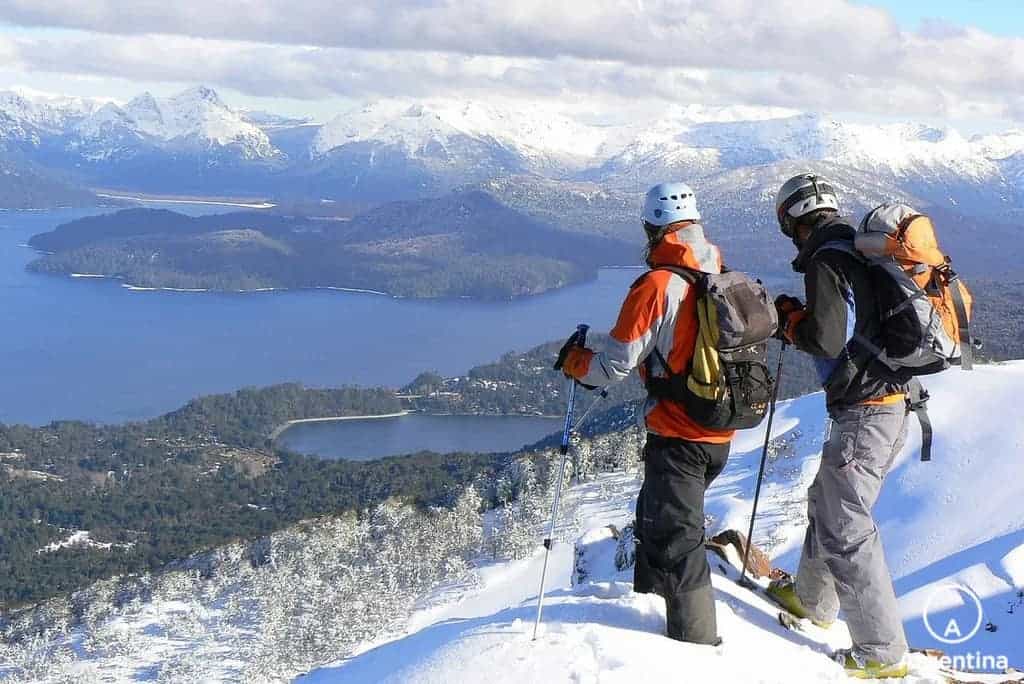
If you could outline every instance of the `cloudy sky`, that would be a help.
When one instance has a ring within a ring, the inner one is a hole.
[[[126,99],[143,90],[165,95],[197,82],[214,86],[233,104],[326,118],[353,100],[393,96],[501,97],[551,100],[608,113],[669,102],[768,105],[841,113],[866,118],[944,121],[975,129],[1024,124],[1024,0],[879,0],[873,3],[823,0],[265,0],[0,0],[0,87],[27,86],[41,90]]]

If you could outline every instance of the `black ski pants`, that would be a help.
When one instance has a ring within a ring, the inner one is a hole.
[[[705,552],[704,492],[725,467],[729,452],[730,444],[708,444],[648,434],[644,451],[645,477],[637,502],[635,535],[638,540],[633,588],[640,593],[656,593],[666,600],[667,635],[676,640],[705,644],[719,643],[710,571]]]

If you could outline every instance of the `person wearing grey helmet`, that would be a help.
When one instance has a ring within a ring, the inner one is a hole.
[[[827,628],[843,609],[853,646],[835,654],[850,676],[861,678],[905,677],[907,644],[880,535],[871,513],[887,475],[906,437],[906,386],[896,382],[877,365],[870,350],[861,349],[861,341],[875,338],[882,322],[867,266],[854,247],[855,225],[841,216],[835,185],[814,173],[804,173],[787,180],[778,193],[775,208],[780,229],[799,250],[792,268],[804,276],[806,304],[793,295],[780,295],[775,301],[779,319],[778,337],[813,357],[824,390],[830,424],[818,472],[808,492],[808,525],[796,577],[774,580],[767,591],[788,612]]]

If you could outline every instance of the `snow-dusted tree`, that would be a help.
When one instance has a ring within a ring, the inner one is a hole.
[[[574,435],[574,440],[571,446],[570,450],[572,469],[571,479],[577,482],[585,481],[594,477],[595,466],[592,456],[594,439],[583,439],[578,435]]]
[[[122,656],[145,652],[152,663],[151,679],[280,681],[345,655],[356,644],[381,637],[403,627],[412,610],[441,585],[465,582],[484,545],[484,520],[488,520],[487,549],[498,558],[522,557],[539,549],[550,517],[562,459],[556,449],[512,457],[491,482],[479,482],[459,494],[451,507],[424,509],[393,499],[360,514],[352,513],[300,523],[253,542],[232,544],[192,558],[157,573],[102,581],[66,600],[56,600],[22,614],[0,634],[0,663],[16,663],[4,674],[12,681],[59,681],[69,671],[115,681],[120,675],[112,663],[126,661]],[[632,429],[575,440],[574,464],[564,472],[563,489],[573,476],[588,480],[600,472],[636,466],[644,432]],[[570,527],[573,509],[565,500],[555,532],[560,539]],[[74,633],[78,654],[66,648]]]
[[[536,549],[539,541],[535,526],[524,520],[523,510],[521,506],[510,504],[498,510],[496,517],[496,523],[492,531],[491,546],[494,559],[502,560],[524,558]]]

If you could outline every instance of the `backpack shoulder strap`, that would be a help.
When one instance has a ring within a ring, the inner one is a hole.
[[[672,265],[655,265],[650,271],[662,270],[671,272],[681,277],[692,285],[696,283],[703,274],[702,272],[682,266]]]
[[[970,336],[969,321],[964,300],[960,288],[959,277],[948,265],[947,286],[951,295],[953,306],[959,329],[960,338],[961,368],[968,371],[973,369],[973,341]]]
[[[699,271],[681,266],[673,265],[654,265],[648,273],[659,270],[668,271],[680,276],[690,285],[694,285],[699,281],[703,274]],[[654,359],[660,364],[667,378],[675,375],[664,356],[660,351],[655,343],[653,351],[645,361],[650,374]]]
[[[674,373],[669,366],[667,361],[655,344],[652,354],[648,358],[649,361],[653,356],[662,367],[667,377],[671,377]]]
[[[816,249],[811,256],[812,259],[822,252],[828,250],[839,251],[850,255],[860,262],[867,263],[867,258],[855,247],[853,242],[848,240],[831,240],[823,244]]]

